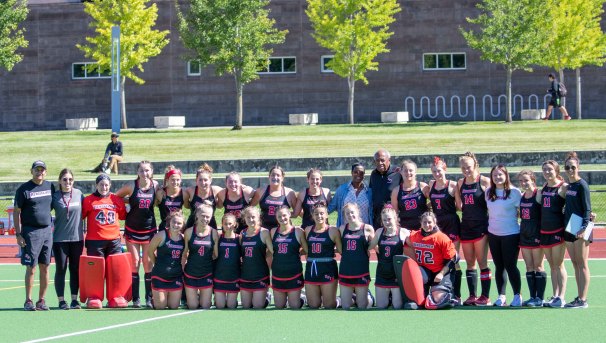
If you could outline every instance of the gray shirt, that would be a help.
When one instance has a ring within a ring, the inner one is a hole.
[[[52,207],[55,211],[55,216],[53,238],[53,242],[68,242],[81,241],[84,239],[83,232],[82,207],[83,194],[79,189],[73,188],[72,192],[64,192],[60,190],[55,192],[52,197]]]
[[[520,233],[520,227],[518,223],[518,209],[522,195],[520,189],[511,186],[509,198],[504,197],[505,193],[503,189],[496,189],[497,200],[492,201],[488,198],[489,194],[489,188],[487,189],[485,194],[489,215],[489,225],[488,229],[489,233],[498,236],[506,236]]]

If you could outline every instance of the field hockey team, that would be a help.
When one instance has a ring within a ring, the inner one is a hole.
[[[153,179],[153,166],[148,160],[139,163],[137,179],[123,186],[114,195],[109,192],[110,178],[102,173],[97,179],[97,192],[86,198],[75,188],[73,174],[69,169],[62,170],[52,204],[56,216],[53,248],[57,264],[55,287],[61,309],[78,308],[78,258],[86,245],[88,254],[119,251],[119,236],[96,233],[95,216],[85,203],[95,201],[126,202],[131,209],[119,219],[126,219],[124,234],[127,249],[132,258],[132,307],[176,308],[182,305],[191,308],[238,308],[238,293],[243,308],[265,308],[272,298],[276,308],[299,308],[306,305],[312,308],[370,308],[409,308],[400,291],[393,266],[394,256],[405,254],[416,260],[423,272],[426,294],[437,285],[447,288],[453,304],[469,306],[551,307],[586,308],[589,282],[588,254],[592,236],[584,237],[585,228],[595,217],[592,212],[587,182],[580,177],[580,162],[575,152],[568,154],[564,164],[566,183],[556,160],[545,161],[542,166],[543,186],[539,186],[532,170],[522,170],[516,177],[519,188],[514,186],[504,165],[495,165],[488,176],[481,175],[477,158],[470,151],[458,158],[462,177],[456,181],[448,178],[446,161],[436,156],[430,166],[433,179],[426,183],[417,180],[417,166],[412,160],[404,160],[399,167],[392,166],[387,150],[379,150],[375,156],[376,169],[372,172],[370,186],[364,181],[365,169],[360,163],[352,166],[351,181],[340,186],[332,197],[329,189],[322,186],[322,172],[311,168],[307,174],[308,186],[297,193],[284,185],[285,173],[281,166],[271,168],[267,185],[254,189],[243,184],[239,173],[231,172],[225,177],[225,188],[212,185],[212,168],[204,163],[197,171],[194,188],[182,188],[182,172],[173,166],[166,167],[162,185]],[[567,250],[573,264],[578,294],[571,302],[565,303],[567,279],[563,256]],[[523,300],[521,292],[522,277],[517,264],[520,249],[526,266],[526,279],[530,294]],[[457,260],[461,247],[466,263],[465,277],[470,297],[461,300],[462,271]],[[377,253],[375,299],[369,289],[371,252]],[[489,268],[488,250],[492,257],[498,296],[493,303],[489,297],[493,271]],[[543,265],[544,255],[549,264],[553,296],[545,299],[547,275]],[[575,235],[564,230],[571,218],[580,219],[581,230]],[[65,277],[69,268],[71,304],[64,299]],[[145,297],[143,303],[139,290],[141,264],[144,270]],[[88,233],[84,245],[82,222],[73,219],[73,214],[88,221]],[[328,218],[332,211],[338,211],[337,226],[330,225]],[[225,209],[220,224],[215,221],[215,209]],[[507,279],[511,284],[513,297],[508,303],[506,296]],[[302,227],[294,227],[291,218],[303,217]],[[160,213],[159,226],[154,215],[154,205]],[[184,216],[183,208],[190,209],[190,217]],[[337,253],[341,257],[339,266],[334,258]],[[478,294],[478,267],[481,288]]]

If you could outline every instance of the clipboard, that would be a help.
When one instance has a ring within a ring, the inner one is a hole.
[[[581,229],[583,222],[583,218],[573,213],[571,216],[569,221],[566,226],[565,231],[575,236],[575,237]],[[594,223],[590,221],[585,229],[583,236],[583,240],[589,240],[591,234],[594,226]]]

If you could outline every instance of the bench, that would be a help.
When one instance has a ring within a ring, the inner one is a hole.
[[[185,124],[185,116],[154,116],[154,124],[155,128],[160,129],[180,129],[184,128]]]
[[[381,122],[384,123],[405,123],[409,121],[409,115],[407,111],[403,111],[405,112],[381,112]]]
[[[289,114],[289,124],[292,125],[316,125],[318,122],[318,113],[304,113],[302,114]]]
[[[521,120],[539,120],[545,118],[546,113],[545,109],[524,109],[522,110],[521,111]]]
[[[98,118],[76,118],[74,119],[66,119],[66,129],[69,130],[96,130],[98,126]]]

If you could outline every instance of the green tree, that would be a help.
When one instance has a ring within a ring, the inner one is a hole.
[[[484,0],[476,5],[481,13],[475,18],[467,18],[467,22],[479,26],[479,32],[471,30],[467,31],[460,27],[460,31],[471,48],[481,52],[481,58],[490,62],[504,65],[507,71],[506,91],[507,95],[506,122],[512,122],[512,73],[516,70],[532,71],[531,65],[535,64],[540,60],[541,48],[544,44],[545,38],[539,28],[542,24],[547,10],[542,0]]]
[[[329,50],[334,54],[334,58],[327,64],[336,74],[347,79],[349,88],[348,109],[348,116],[350,124],[354,124],[354,100],[355,84],[357,80],[361,80],[364,84],[369,84],[365,75],[368,70],[378,70],[378,64],[375,60],[378,54],[391,51],[387,48],[387,41],[393,34],[389,29],[389,25],[395,21],[395,15],[402,10],[396,0],[308,0],[308,7],[306,11],[314,30],[313,36],[319,45]]]
[[[200,61],[201,65],[214,65],[216,75],[231,74],[235,80],[237,100],[236,123],[232,129],[237,130],[242,129],[243,109],[243,91],[244,85],[259,78],[258,73],[260,66],[267,63],[273,51],[268,45],[273,44],[280,44],[284,42],[287,30],[281,31],[275,28],[275,20],[269,18],[269,0],[191,0],[190,6],[184,14],[177,5],[177,12],[180,36],[185,46],[192,51],[188,58]]]
[[[161,31],[153,29],[157,19],[157,7],[155,3],[147,7],[148,0],[95,0],[84,3],[84,11],[93,18],[89,26],[95,30],[96,36],[86,37],[87,45],[76,44],[78,48],[83,51],[86,57],[97,61],[101,71],[109,71],[111,66],[111,26],[120,26],[121,34],[120,41],[121,107],[122,127],[127,128],[124,85],[126,77],[138,84],[146,82],[135,71],[144,72],[143,66],[150,58],[158,55],[169,41],[166,37],[170,31]]]
[[[564,69],[576,69],[576,109],[577,117],[581,120],[581,95],[580,68],[587,65],[593,65],[602,66],[606,60],[606,36],[602,30],[600,23],[604,12],[603,8],[604,0],[549,0],[544,4],[549,10],[543,28],[548,39],[545,46],[540,64],[558,70],[560,81],[564,81]]]
[[[15,52],[19,47],[28,47],[28,42],[24,37],[24,29],[18,26],[26,19],[28,12],[26,5],[26,1],[10,0],[0,1],[0,66],[10,72],[15,64],[22,60],[23,55]]]

